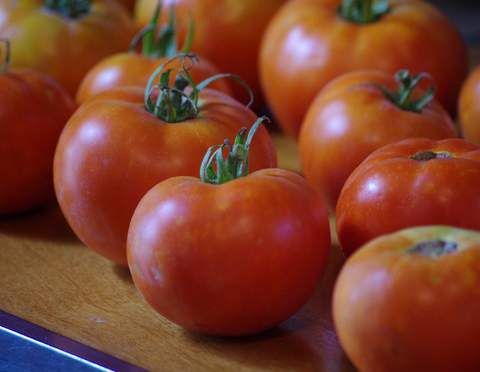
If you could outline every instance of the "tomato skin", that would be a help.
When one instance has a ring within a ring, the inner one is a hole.
[[[471,74],[463,85],[459,101],[459,119],[463,135],[467,140],[480,146],[480,67],[477,67]]]
[[[52,171],[52,164],[56,143],[63,127],[74,110],[74,103],[68,95],[57,83],[47,76],[29,70],[12,70],[6,73],[0,73],[0,173],[2,177],[0,184],[0,215],[24,212],[42,204],[53,198]]]
[[[47,74],[53,77],[74,97],[80,83],[85,75],[95,64],[108,55],[127,49],[136,29],[126,10],[114,1],[110,0],[93,0],[90,13],[75,19],[70,19],[43,8],[43,1],[37,0],[23,0],[19,2],[14,0],[8,0],[0,4],[0,16],[8,14],[7,19],[0,28],[0,37],[10,39],[12,46],[12,66],[27,67]]]
[[[202,103],[199,118],[173,124],[165,123],[145,110],[143,100],[143,90],[138,88],[109,90],[85,103],[71,118],[61,136],[55,157],[54,178],[57,199],[70,225],[79,237],[87,246],[119,264],[126,264],[126,240],[129,223],[135,208],[145,193],[157,183],[167,178],[180,175],[197,176],[204,153],[212,143],[222,143],[225,138],[232,138],[241,127],[251,125],[257,117],[247,108],[223,93],[213,90],[205,90],[199,95]],[[277,165],[275,150],[267,131],[263,127],[254,142],[251,165],[253,170]]]
[[[295,313],[311,296],[324,269],[330,248],[330,234],[326,209],[302,177],[295,173],[279,169],[264,169],[222,185],[211,185],[190,177],[177,177],[158,184],[143,198],[135,212],[129,231],[128,246],[128,260],[134,283],[151,305],[163,316],[189,330],[213,335],[234,336],[256,333],[274,326]]]
[[[476,321],[480,308],[480,234],[476,232],[437,226],[404,230],[374,240],[358,251],[346,262],[339,276],[334,290],[333,303],[334,322],[341,344],[352,361],[360,371],[383,372],[472,372],[477,371],[480,364],[480,323]],[[456,242],[461,250],[436,259],[407,253],[407,249],[423,241],[440,239]]]
[[[440,141],[424,139],[412,139],[383,147],[370,155],[352,174],[345,184],[338,201],[336,212],[338,237],[344,252],[347,256],[367,242],[381,235],[409,227],[438,224],[447,225],[476,230],[480,230],[480,195],[477,190],[480,179],[480,147],[461,139],[451,139]],[[436,159],[425,161],[414,160],[410,157],[422,151],[450,152],[454,157],[447,159]]]
[[[316,94],[330,81],[336,77],[350,71],[368,69],[379,69],[392,74],[401,69],[408,68],[412,73],[429,72],[433,77],[438,89],[438,99],[452,114],[455,110],[457,97],[462,82],[468,72],[467,48],[458,31],[440,12],[426,2],[413,0],[391,1],[391,10],[378,21],[365,25],[361,25],[345,20],[336,13],[340,0],[293,0],[284,5],[271,22],[264,36],[260,56],[260,74],[263,90],[270,106],[285,132],[296,137],[299,132],[303,118]],[[438,62],[449,60],[448,64]]]
[[[379,71],[359,71],[343,75],[329,83],[314,100],[305,118],[299,138],[299,149],[303,172],[309,181],[328,201],[331,208],[335,208],[336,202],[343,186],[348,177],[359,164],[373,151],[387,144],[414,137],[441,139],[456,136],[454,124],[446,111],[435,100],[419,113],[403,110],[387,99],[377,85],[383,86],[393,91],[397,89],[393,76]]]
[[[221,72],[227,72],[236,74],[246,81],[253,90],[258,99],[261,95],[257,65],[262,35],[269,21],[285,0],[163,0],[163,14],[167,16],[169,7],[174,6],[178,18],[185,27],[191,15],[195,23],[195,38],[192,50],[199,53],[217,66]],[[137,0],[135,14],[138,24],[147,25],[158,0]],[[235,92],[237,99],[244,100],[245,92],[239,88],[235,87]]]
[[[149,79],[157,68],[161,65],[167,62],[170,58],[162,58],[156,59],[147,57],[140,54],[132,53],[121,53],[107,58],[103,60],[91,69],[82,82],[77,94],[77,101],[80,105],[100,93],[107,90],[119,87],[134,86],[145,88]],[[218,70],[210,63],[202,58],[199,58],[198,62],[192,66],[189,71],[194,81],[199,82],[218,73]],[[220,90],[225,93],[231,94],[231,90],[229,84],[224,80],[219,80],[211,85],[212,88]],[[176,60],[169,64],[169,68],[178,69],[183,62]]]

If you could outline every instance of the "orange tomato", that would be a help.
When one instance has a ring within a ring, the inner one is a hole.
[[[305,118],[299,138],[299,146],[301,162],[304,174],[311,184],[328,200],[330,206],[333,210],[341,190],[348,177],[365,158],[375,150],[387,144],[414,137],[422,137],[440,139],[456,136],[454,125],[448,114],[433,98],[432,91],[416,90],[416,86],[421,83],[422,75],[414,77],[401,70],[396,76],[396,82],[393,76],[381,71],[358,71],[343,75],[326,86],[314,100]]]
[[[303,118],[316,94],[331,80],[344,73],[360,69],[379,69],[392,74],[398,70],[405,68],[415,74],[426,72],[432,75],[438,90],[438,99],[452,114],[455,110],[456,102],[461,84],[467,73],[467,48],[459,33],[443,14],[425,1],[409,0],[374,1],[368,0],[293,0],[285,4],[272,20],[265,34],[260,55],[260,72],[262,84],[267,100],[285,132],[293,136],[298,135]],[[338,12],[341,5],[345,7],[345,12]]]
[[[85,75],[95,64],[108,55],[127,49],[131,38],[136,30],[125,9],[112,0],[71,0],[60,2],[53,0],[5,0],[0,3],[0,19],[6,18],[0,29],[0,37],[9,38],[12,44],[12,66],[26,67],[40,71],[54,77],[71,95],[75,96],[78,86]]]
[[[333,298],[333,312],[335,325],[341,344],[352,361],[360,371],[385,372],[478,372],[480,364],[480,322],[476,321],[480,310],[480,233],[443,226],[434,226],[404,230],[381,237],[369,243],[353,255],[345,264],[335,286]]]
[[[462,89],[459,101],[459,119],[463,134],[466,139],[480,146],[480,65],[471,74],[465,83]]]

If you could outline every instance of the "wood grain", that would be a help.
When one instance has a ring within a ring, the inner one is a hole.
[[[133,286],[128,271],[112,264],[84,247],[69,229],[58,208],[54,206],[38,212],[18,217],[0,220],[0,309],[127,361],[151,370],[211,371],[226,370],[273,371],[284,370],[307,371],[353,371],[352,367],[339,347],[331,321],[330,302],[333,283],[342,261],[338,248],[334,247],[327,273],[322,280],[314,297],[300,312],[277,328],[254,337],[229,339],[205,337],[187,332],[170,323],[150,309]],[[295,144],[290,140],[276,135],[281,166],[296,169],[298,165]]]

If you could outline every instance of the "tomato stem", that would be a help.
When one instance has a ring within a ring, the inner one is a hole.
[[[199,61],[195,54],[179,54],[165,63],[158,67],[149,80],[145,92],[144,101],[146,109],[157,117],[168,123],[177,123],[192,119],[198,116],[200,109],[200,103],[199,98],[200,92],[216,81],[225,78],[231,79],[239,83],[246,89],[250,96],[249,107],[253,101],[253,95],[252,91],[246,83],[238,76],[231,74],[218,74],[208,78],[198,84],[194,82],[189,72],[193,65]],[[181,67],[174,69],[167,69],[168,65],[177,60],[181,60]],[[171,83],[173,80],[173,87]]]
[[[59,13],[64,16],[69,18],[74,19],[78,18],[90,12],[91,4],[91,0],[44,0],[44,4],[45,8],[55,12]]]
[[[175,10],[174,6],[170,7],[168,20],[166,24],[161,27],[157,33],[161,14],[162,2],[160,0],[156,7],[153,15],[148,25],[137,34],[132,40],[129,50],[133,52],[137,50],[139,43],[141,43],[142,54],[151,58],[173,57],[179,53],[177,42],[177,28]],[[195,30],[193,18],[190,18],[187,32],[182,49],[183,53],[187,54],[189,53],[193,43]]]
[[[11,44],[9,40],[7,39],[0,39],[0,45],[3,45],[3,48],[1,48],[2,52],[2,57],[0,60],[0,73],[2,74],[7,73],[10,65],[11,55]]]
[[[222,145],[216,145],[209,148],[201,163],[200,172],[200,178],[203,182],[213,184],[222,184],[241,177],[248,175],[249,169],[249,155],[251,143],[255,134],[264,121],[271,122],[267,116],[258,118],[247,133],[247,128],[243,127],[239,132],[235,138],[233,146],[227,138]],[[225,149],[227,153],[225,157],[224,154]]]
[[[408,249],[407,248],[407,253],[412,254],[430,257],[431,258],[438,258],[444,255],[449,254],[455,253],[458,249],[458,245],[456,242],[440,240],[433,240],[429,241],[423,241]]]
[[[421,161],[427,161],[437,159],[449,159],[453,157],[451,153],[447,152],[443,152],[425,151],[420,151],[422,152],[418,152],[412,156],[411,157],[412,160]]]
[[[389,12],[390,9],[389,0],[343,0],[339,8],[339,14],[348,21],[361,24],[365,24],[378,21],[382,16]]]
[[[379,86],[386,98],[387,98],[398,107],[403,110],[420,113],[433,99],[435,94],[435,88],[433,84],[431,84],[424,94],[417,100],[412,99],[412,94],[421,82],[422,80],[426,79],[430,81],[434,81],[428,73],[421,73],[413,77],[408,70],[400,70],[395,74],[395,78],[399,85],[397,91],[391,91],[385,87]]]

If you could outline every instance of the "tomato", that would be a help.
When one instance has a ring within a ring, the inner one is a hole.
[[[336,211],[338,237],[344,252],[348,255],[370,240],[384,234],[409,227],[438,224],[449,225],[469,229],[480,230],[480,194],[478,190],[480,179],[480,148],[462,139],[451,139],[440,141],[425,139],[412,139],[383,147],[372,154],[352,173],[341,192]]]
[[[164,9],[175,5],[178,16],[184,26],[192,18],[195,23],[195,37],[192,49],[193,50],[213,63],[222,71],[236,74],[243,78],[255,92],[256,98],[261,96],[257,65],[259,50],[262,36],[269,20],[286,0],[163,0]],[[158,1],[154,0],[138,0],[135,12],[137,21],[143,25],[147,24]],[[243,99],[243,92],[236,90],[237,97]]]
[[[186,70],[178,74],[173,87],[165,85],[146,88],[146,109],[143,90],[133,87],[107,91],[84,104],[71,118],[61,136],[55,157],[54,172],[55,187],[58,201],[69,223],[80,239],[90,248],[120,264],[126,264],[126,240],[129,223],[135,208],[140,200],[149,189],[162,180],[178,175],[195,176],[203,154],[212,142],[217,142],[234,133],[247,123],[253,122],[256,116],[246,107],[218,90],[200,89],[201,83],[195,88],[183,83],[191,79]],[[256,140],[252,155],[252,169],[276,166],[276,155],[272,142],[266,130],[262,129]],[[168,81],[169,71],[163,72],[160,81]]]
[[[52,79],[42,74],[28,70],[8,69],[8,62],[3,62],[0,66],[0,172],[2,179],[0,183],[0,215],[23,212],[42,204],[53,198],[52,171],[52,164],[56,144],[61,131],[74,109],[74,103],[65,91]]]
[[[336,283],[333,299],[333,312],[336,329],[343,348],[359,370],[381,372],[473,372],[478,371],[480,364],[480,322],[476,321],[480,308],[480,233],[443,226],[431,226],[405,230],[375,239],[353,255],[344,266]]]
[[[427,2],[412,0],[352,0],[293,0],[284,5],[271,22],[265,34],[260,55],[260,72],[262,84],[267,100],[285,132],[297,137],[304,116],[315,95],[332,79],[347,72],[365,69],[380,69],[392,74],[397,70],[405,68],[416,74],[425,71],[432,75],[438,90],[438,99],[452,114],[455,110],[457,96],[468,67],[466,45],[453,25],[440,12]],[[344,10],[339,11],[340,4]]]
[[[347,178],[360,163],[373,151],[387,144],[413,137],[423,137],[438,139],[456,136],[454,125],[448,114],[437,102],[433,101],[432,91],[418,91],[414,90],[424,76],[411,77],[406,71],[401,71],[396,74],[397,84],[394,77],[386,73],[378,71],[359,71],[343,75],[328,84],[314,100],[305,118],[299,138],[300,157],[304,174],[311,184],[325,196],[332,208],[334,208],[339,194]]]
[[[85,74],[98,62],[108,55],[127,49],[131,38],[135,30],[135,26],[129,18],[127,11],[113,0],[24,0],[20,1],[12,0],[8,0],[0,2],[0,19],[5,18],[3,28],[0,24],[0,36],[12,40],[12,62],[13,66],[32,68],[52,76],[66,88],[71,95],[75,96],[78,87]]]
[[[465,83],[462,89],[459,101],[459,119],[463,134],[466,139],[480,146],[480,65],[471,74]]]
[[[113,88],[125,86],[136,86],[145,87],[150,77],[160,65],[165,63],[180,52],[177,47],[175,19],[174,15],[159,33],[162,37],[155,37],[159,14],[158,7],[150,23],[151,28],[149,32],[142,31],[135,37],[142,45],[141,52],[136,53],[134,42],[130,52],[119,53],[104,59],[92,68],[83,80],[77,94],[77,102],[81,104],[100,93]],[[196,82],[218,73],[217,69],[209,62],[200,57],[197,64],[191,66],[190,73]],[[214,83],[213,88],[221,90],[227,94],[231,94],[230,86],[223,79]],[[178,70],[181,66],[177,59],[170,67]],[[188,44],[183,52],[189,53]]]
[[[115,0],[120,3],[127,9],[131,12],[133,12],[135,6],[136,0]]]
[[[303,178],[298,174],[280,169],[265,169],[246,175],[237,171],[246,167],[241,156],[249,151],[239,147],[244,141],[236,139],[237,147],[227,156],[227,161],[216,164],[216,171],[208,166],[208,159],[218,160],[223,148],[208,154],[202,166],[201,179],[190,177],[175,177],[158,184],[149,191],[137,207],[129,229],[128,242],[128,261],[134,283],[146,299],[161,315],[189,330],[214,335],[232,336],[256,333],[274,326],[292,315],[311,297],[325,265],[330,247],[330,235],[326,209]]]

